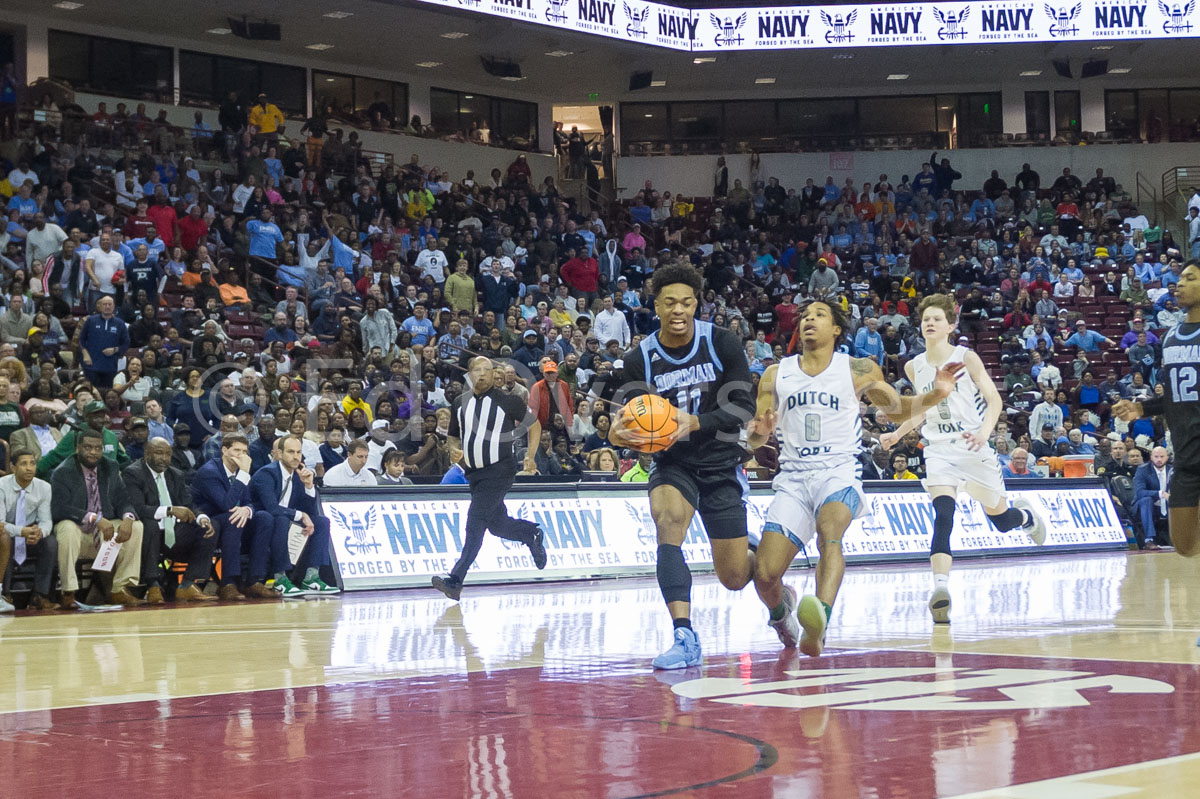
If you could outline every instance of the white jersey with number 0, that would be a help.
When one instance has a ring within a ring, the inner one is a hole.
[[[988,403],[965,368],[959,373],[954,392],[926,412],[922,435],[930,444],[965,443],[962,434],[966,432],[976,432],[982,428]],[[919,394],[931,391],[939,367],[929,363],[927,353],[921,353],[912,360],[915,391]],[[947,360],[948,363],[964,363],[966,347],[956,346]]]
[[[848,354],[834,352],[829,367],[816,376],[807,375],[801,368],[799,355],[788,356],[780,362],[775,379],[778,418],[777,435],[781,447],[780,466],[782,471],[806,471],[827,469],[854,462],[861,448],[862,432],[858,396],[855,388]]]

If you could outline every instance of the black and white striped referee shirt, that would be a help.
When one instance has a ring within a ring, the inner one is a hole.
[[[512,462],[515,467],[513,442],[517,436],[524,436],[528,426],[527,417],[532,417],[532,413],[520,398],[492,387],[483,394],[478,395],[468,390],[459,396],[455,401],[448,432],[449,437],[461,439],[464,471],[471,471],[504,462]]]

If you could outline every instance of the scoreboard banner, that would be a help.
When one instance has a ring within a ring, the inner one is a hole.
[[[1002,0],[925,3],[746,7],[696,10],[640,0],[418,0],[425,3],[627,41],[689,51],[833,48],[959,44],[994,44],[1109,39],[1159,39],[1200,36],[1195,17],[1196,0]]]
[[[506,502],[511,516],[537,521],[546,532],[547,569],[537,571],[524,545],[487,535],[470,575],[472,582],[523,582],[537,579],[562,580],[654,574],[657,545],[645,485],[565,483],[557,490],[531,483],[515,488]],[[448,572],[462,550],[469,497],[465,487],[393,487],[377,489],[330,489],[322,492],[323,513],[329,518],[336,568],[347,591],[428,585],[431,576]],[[1036,548],[1021,531],[999,532],[992,527],[979,503],[963,495],[958,500],[953,540],[956,555],[1049,552],[1061,549],[1122,548],[1127,542],[1108,493],[1096,480],[1039,481],[1039,489],[1017,480],[1010,487],[1010,496],[1027,496],[1047,523],[1047,544]],[[842,541],[848,563],[926,558],[933,530],[933,508],[928,496],[916,486],[898,486],[894,483],[868,483],[869,514],[854,522]],[[703,525],[696,516],[682,548],[693,570],[712,569],[711,551]],[[748,510],[750,530],[761,530],[772,495],[767,485],[752,490]],[[809,559],[817,559],[815,541],[806,548]]]

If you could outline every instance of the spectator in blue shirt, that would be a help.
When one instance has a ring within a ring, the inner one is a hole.
[[[866,325],[859,330],[855,337],[854,348],[855,357],[866,358],[873,360],[882,366],[884,359],[883,337],[878,333],[878,320],[874,316],[867,320]]]
[[[272,220],[272,212],[269,206],[264,206],[260,211],[260,218],[256,220],[248,219],[244,224],[250,238],[250,244],[249,251],[250,255],[276,262],[276,246],[284,241],[279,227]]]
[[[83,371],[86,378],[98,388],[110,388],[117,370],[117,361],[129,347],[130,339],[127,324],[114,315],[115,303],[111,296],[102,295],[96,304],[96,313],[85,320],[80,337],[80,346],[83,352]]]
[[[153,261],[157,262],[162,253],[166,250],[165,242],[157,236],[157,228],[153,225],[149,225],[146,230],[146,235],[142,238],[135,238],[128,241],[127,244],[131,250],[131,254],[126,260],[127,265],[132,261],[138,247],[143,244],[147,249]]]
[[[1135,255],[1133,265],[1135,277],[1145,285],[1154,282],[1159,278],[1153,262],[1146,262],[1143,255],[1139,253]]]
[[[414,315],[405,319],[402,325],[403,329],[409,332],[412,337],[412,344],[423,346],[436,338],[436,330],[434,324],[426,317],[427,309],[423,303],[417,303],[414,308]]]
[[[1065,345],[1069,347],[1077,347],[1085,352],[1098,352],[1100,343],[1106,343],[1111,346],[1115,345],[1111,340],[1095,331],[1088,331],[1085,320],[1081,319],[1076,322],[1076,332],[1066,339]]]
[[[1075,261],[1072,259],[1067,261],[1067,265],[1060,274],[1065,274],[1070,282],[1077,285],[1082,283],[1084,279],[1084,274],[1080,268],[1076,265]]]
[[[913,193],[920,194],[924,189],[931,198],[936,194],[937,179],[933,171],[932,165],[928,163],[923,163],[921,167],[921,172],[914,177],[911,184]]]
[[[1023,448],[1018,447],[1011,452],[1009,463],[1001,468],[1002,477],[1006,479],[1040,479],[1040,475],[1028,469],[1029,453]]]
[[[981,190],[971,205],[970,210],[971,214],[977,219],[985,218],[992,219],[996,217],[996,211],[994,203]]]
[[[298,340],[298,336],[290,324],[286,312],[279,311],[274,314],[273,321],[273,326],[268,330],[264,336],[264,343],[268,345],[276,341],[280,341],[287,345],[293,343]]]

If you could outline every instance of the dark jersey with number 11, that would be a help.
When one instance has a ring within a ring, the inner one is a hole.
[[[754,415],[755,405],[748,362],[740,341],[732,332],[703,321],[696,321],[693,341],[681,348],[668,348],[660,343],[657,332],[646,338],[624,358],[624,369],[628,383],[648,384],[649,392],[644,387],[632,389],[626,396],[626,401],[644,393],[655,393],[700,419],[700,428],[655,457],[662,461],[699,469],[731,466],[744,460],[746,453],[738,441],[739,430]]]
[[[1200,474],[1200,373],[1200,323],[1182,323],[1167,333],[1163,340],[1162,351],[1164,394],[1164,417],[1171,436],[1176,468]]]

